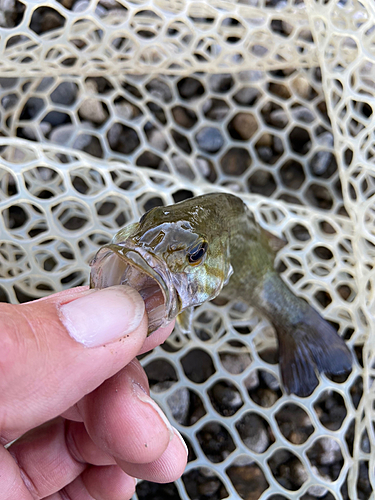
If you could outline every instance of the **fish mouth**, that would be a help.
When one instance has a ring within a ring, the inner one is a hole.
[[[144,300],[149,322],[148,334],[167,324],[178,315],[180,307],[180,301],[172,281],[169,270],[164,262],[145,250],[135,246],[132,240],[117,244],[109,244],[101,247],[91,262],[90,288],[100,289],[117,285],[127,285],[138,291]]]

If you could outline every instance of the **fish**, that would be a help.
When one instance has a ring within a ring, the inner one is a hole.
[[[283,387],[287,393],[303,397],[310,395],[319,382],[319,373],[337,375],[350,372],[352,365],[352,355],[345,342],[331,325],[310,305],[290,289],[274,268],[276,252],[286,243],[260,226],[247,206],[239,197],[228,193],[210,193],[167,206],[153,208],[144,214],[137,223],[129,224],[118,232],[110,243],[100,248],[91,263],[90,287],[99,289],[114,285],[129,285],[136,289],[143,297],[149,321],[149,334],[176,318],[182,330],[188,332],[192,326],[192,317],[194,308],[217,297],[221,293],[230,298],[235,298],[257,309],[275,328],[279,349],[279,365]]]

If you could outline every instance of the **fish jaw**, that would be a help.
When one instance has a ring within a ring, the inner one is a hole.
[[[144,301],[149,320],[148,334],[167,324],[178,315],[181,309],[181,304],[168,268],[165,263],[143,249],[138,247],[130,240],[118,244],[112,243],[101,247],[91,262],[90,288],[100,289],[117,285],[126,285],[130,286],[139,292]]]

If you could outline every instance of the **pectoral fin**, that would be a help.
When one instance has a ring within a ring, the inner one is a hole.
[[[184,310],[178,315],[176,320],[179,327],[182,333],[187,334],[187,333],[191,333],[192,329],[192,321],[193,317],[194,307],[189,307]]]
[[[287,244],[287,241],[264,229],[262,229],[262,231],[267,240],[269,245],[273,252],[277,253],[279,251]]]

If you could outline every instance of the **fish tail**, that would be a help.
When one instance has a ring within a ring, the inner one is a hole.
[[[318,384],[317,373],[327,373],[333,375],[337,375],[349,372],[352,366],[352,355],[346,344],[333,327],[312,307],[302,299],[294,295],[282,281],[280,277],[275,275],[272,279],[277,289],[272,291],[279,294],[275,302],[274,299],[265,312],[275,327],[277,333],[279,345],[279,362],[282,381],[287,393],[293,393],[302,397],[310,395]]]
[[[302,397],[310,395],[318,384],[316,372],[337,375],[351,371],[352,357],[349,349],[333,327],[328,323],[314,310],[314,324],[291,325],[286,333],[278,332],[279,346],[279,362],[282,381],[287,393],[293,393]]]

